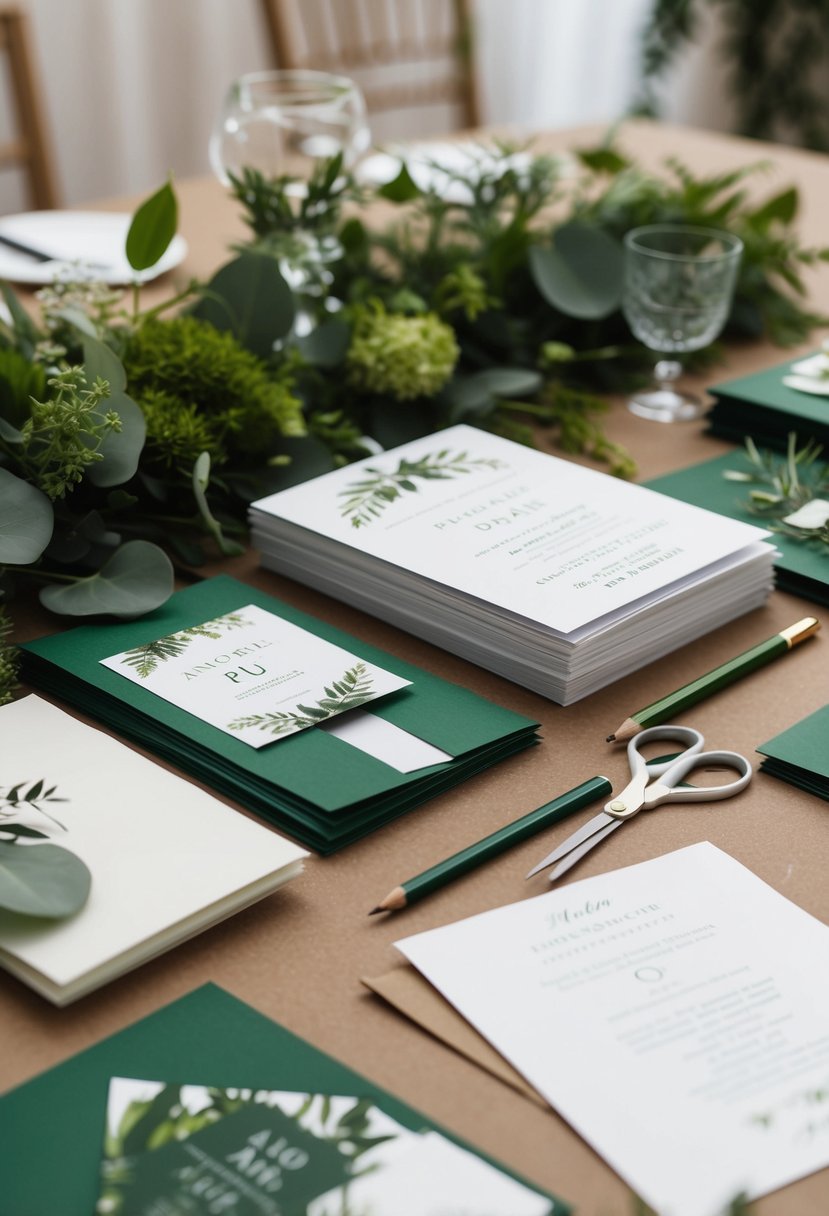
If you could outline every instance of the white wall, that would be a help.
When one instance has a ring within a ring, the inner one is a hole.
[[[30,14],[64,203],[77,204],[98,198],[150,192],[172,171],[179,177],[208,172],[207,146],[210,129],[229,81],[241,73],[269,66],[270,55],[257,0],[22,0]],[[534,129],[613,120],[623,113],[637,91],[638,39],[650,0],[477,0],[479,69],[486,120]],[[667,115],[677,121],[723,122],[727,113],[711,86],[709,52],[690,57],[670,86]],[[18,186],[4,173],[0,179],[0,213],[21,209],[22,199]]]

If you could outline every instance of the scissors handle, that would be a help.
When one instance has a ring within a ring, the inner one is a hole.
[[[746,787],[752,778],[753,771],[750,762],[741,754],[729,751],[714,751],[690,754],[685,753],[674,760],[656,783],[652,784],[645,792],[642,809],[651,809],[667,801],[678,802],[688,802],[718,800],[733,796]],[[738,778],[721,785],[703,786],[679,786],[685,777],[698,768],[725,766],[738,772]]]
[[[679,757],[675,756],[662,762],[648,762],[638,749],[646,743],[659,740],[670,740],[682,744],[682,756],[701,753],[704,745],[704,739],[701,733],[694,728],[672,725],[659,725],[638,732],[628,743],[627,754],[631,772],[634,777],[646,770],[648,780],[667,772]]]

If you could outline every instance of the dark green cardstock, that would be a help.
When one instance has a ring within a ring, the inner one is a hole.
[[[428,1119],[218,987],[207,984],[34,1079],[0,1099],[0,1134],[5,1164],[0,1191],[1,1216],[93,1216],[98,1195],[109,1083],[113,1076],[161,1079],[189,1078],[200,1083],[228,1089],[237,1087],[365,1096],[393,1118],[414,1131],[436,1126]],[[570,1207],[551,1197],[551,1210],[564,1216]],[[442,1134],[458,1143],[457,1139],[438,1127]]]
[[[678,500],[710,510],[733,519],[763,527],[763,518],[751,513],[748,507],[749,483],[729,481],[723,474],[728,470],[749,471],[750,465],[742,448],[733,452],[649,481],[648,487]],[[770,539],[781,555],[775,560],[778,587],[821,604],[829,604],[829,554],[826,547],[775,534]],[[825,407],[829,417],[829,398]]]
[[[761,766],[762,770],[829,801],[829,705],[826,705],[758,747],[757,751],[766,757]]]
[[[803,442],[810,436],[823,445],[829,444],[829,397],[800,392],[785,385],[782,380],[790,371],[793,364],[809,356],[800,355],[796,360],[790,360],[759,372],[715,385],[708,390],[716,400],[708,417],[711,432],[740,442],[750,434],[758,444],[765,442],[774,447],[785,447],[788,433],[796,430]]]
[[[158,610],[135,621],[87,625],[24,644],[24,674],[31,683],[73,704],[229,795],[323,853],[335,849],[507,755],[536,741],[535,722],[424,671],[232,578],[222,575],[179,591]],[[101,664],[100,660],[250,604],[256,604],[412,682],[410,686],[373,704],[371,711],[449,753],[455,759],[415,773],[402,773],[321,730],[306,730],[258,750],[184,711]]]

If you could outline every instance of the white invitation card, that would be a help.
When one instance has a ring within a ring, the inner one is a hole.
[[[396,944],[411,962],[533,1085],[661,1216],[716,1216],[740,1193],[755,1198],[829,1165],[829,967],[829,929],[708,842],[402,940]]]
[[[102,660],[102,664],[206,722],[258,749],[410,685],[409,681],[383,669],[251,603],[221,616]]]
[[[514,443],[472,427],[459,425],[279,492],[254,504],[255,520],[283,520],[338,543],[353,546],[357,563],[364,553],[568,635],[643,598],[654,595],[768,536],[767,531],[690,506],[642,487]]]

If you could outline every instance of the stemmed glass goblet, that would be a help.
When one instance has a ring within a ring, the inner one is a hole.
[[[699,417],[704,407],[698,398],[673,387],[683,368],[676,355],[705,348],[720,334],[728,316],[743,246],[738,237],[714,229],[672,224],[657,224],[633,229],[625,235],[625,264],[622,309],[633,333],[647,348],[669,357],[658,360],[653,373],[658,386],[632,395],[627,408],[641,417],[662,422],[682,421]]]
[[[301,69],[264,71],[244,75],[232,83],[211,136],[209,151],[212,168],[225,186],[247,169],[258,170],[267,180],[287,175],[298,177],[287,191],[298,199],[307,194],[305,181],[318,163],[342,153],[343,169],[350,169],[371,144],[364,99],[358,86],[350,78],[319,71]],[[342,248],[335,234],[319,223],[303,227],[297,223],[270,243],[286,280],[298,296],[322,296],[331,277],[327,265],[342,255]],[[295,329],[307,331],[311,326],[308,314],[300,311]]]

